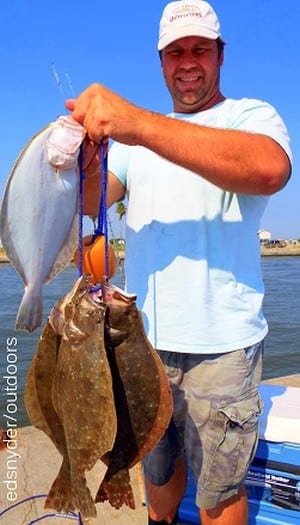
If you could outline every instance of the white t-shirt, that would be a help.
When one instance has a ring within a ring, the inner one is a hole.
[[[261,310],[264,291],[260,266],[260,247],[257,233],[260,227],[260,220],[268,200],[267,196],[238,194],[223,190],[190,171],[174,164],[144,147],[132,147],[114,143],[109,153],[108,169],[126,186],[128,197],[126,236],[126,282],[128,291],[137,294],[137,304],[142,311],[146,332],[153,346],[158,349],[194,353],[221,353],[249,346],[263,340],[269,328]],[[284,124],[274,108],[265,102],[247,99],[237,100],[228,99],[212,108],[195,114],[170,114],[171,118],[184,119],[194,123],[213,127],[236,129],[266,134],[276,140],[284,149],[290,158],[289,138]]]

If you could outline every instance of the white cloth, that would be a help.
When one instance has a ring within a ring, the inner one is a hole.
[[[238,194],[223,190],[190,171],[175,165],[143,147],[130,147],[114,143],[108,156],[108,168],[127,187],[128,197],[126,244],[126,274],[128,291],[137,294],[139,306],[143,312],[145,326],[149,339],[155,348],[180,352],[203,353],[221,353],[249,346],[258,342],[267,335],[268,327],[262,312],[262,305],[264,290],[260,266],[260,247],[257,233],[260,227],[260,220],[269,198],[265,196]],[[279,143],[291,158],[288,135],[284,123],[271,105],[256,100],[244,99],[237,101],[228,99],[211,109],[192,115],[171,114],[171,117],[188,120],[193,123],[215,127],[237,129],[266,134]]]
[[[52,125],[52,131],[47,142],[47,150],[48,162],[53,166],[59,169],[63,169],[64,170],[76,167],[80,146],[85,137],[86,133],[84,128],[69,116],[60,116]]]

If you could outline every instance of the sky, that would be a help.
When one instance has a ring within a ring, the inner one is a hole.
[[[117,0],[103,2],[95,0],[52,0],[48,2],[37,0],[11,0],[0,4],[0,66],[1,70],[0,103],[2,124],[0,128],[0,195],[2,195],[9,172],[20,151],[34,134],[65,112],[64,99],[77,95],[93,82],[99,82],[136,104],[154,111],[168,114],[173,108],[162,78],[159,60],[156,49],[159,20],[166,1],[162,0],[121,2]],[[299,36],[300,0],[211,0],[220,20],[222,35],[226,42],[225,59],[221,74],[221,86],[224,96],[231,98],[249,97],[267,101],[274,105],[288,127],[294,159],[292,178],[284,189],[271,198],[260,227],[269,230],[274,238],[300,238],[300,102],[299,91],[300,69],[300,41]],[[118,237],[124,231],[114,212],[110,212],[114,236]],[[92,224],[89,219],[85,224],[85,231],[91,231]],[[60,81],[59,87],[51,64],[53,64]]]

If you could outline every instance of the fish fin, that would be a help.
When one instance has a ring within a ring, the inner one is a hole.
[[[118,509],[124,504],[125,504],[132,509],[135,509],[134,497],[133,493],[128,469],[122,469],[115,474],[110,477],[107,473],[101,483],[99,488],[95,499],[96,503],[101,502],[108,501],[114,508]]]
[[[15,326],[16,329],[25,330],[29,332],[33,332],[42,322],[42,292],[40,287],[38,290],[34,287],[29,285],[25,287],[25,291],[21,302],[18,311]]]
[[[51,487],[49,492],[45,503],[44,508],[50,508],[55,510],[58,512],[70,512],[75,511],[75,507],[73,499],[70,474],[70,467],[68,459],[64,459],[62,465],[58,474]]]
[[[15,246],[13,240],[14,237],[10,225],[8,220],[7,222],[7,195],[5,195],[1,206],[0,215],[0,236],[3,248],[4,248],[5,254],[10,262],[14,267],[22,279],[25,284],[26,282],[26,277]]]
[[[81,474],[77,472],[72,472],[72,486],[73,500],[75,504],[76,509],[80,512],[83,518],[89,518],[96,517],[97,513],[94,501],[91,494],[86,482],[86,478]]]
[[[69,264],[73,258],[74,252],[78,244],[79,228],[79,222],[78,215],[79,214],[75,213],[73,220],[68,233],[55,261],[51,269],[44,282],[48,283]]]

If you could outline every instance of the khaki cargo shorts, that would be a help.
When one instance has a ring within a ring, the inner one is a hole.
[[[143,461],[145,475],[154,485],[164,485],[173,474],[175,459],[185,454],[194,476],[197,487],[196,504],[203,509],[213,508],[220,502],[236,494],[246,475],[255,454],[258,438],[258,417],[262,410],[262,404],[258,391],[261,379],[262,367],[263,341],[250,347],[224,354],[205,355],[185,354],[166,351],[158,351],[166,369],[172,389],[174,401],[174,415],[170,425],[163,438]]]

